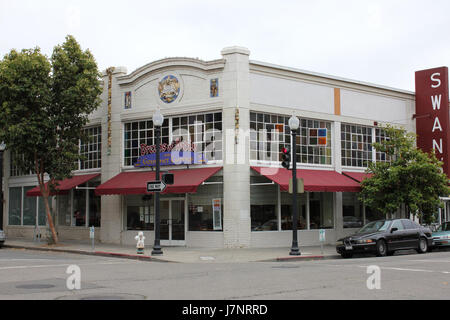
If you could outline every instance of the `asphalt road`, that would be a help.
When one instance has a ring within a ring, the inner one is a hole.
[[[150,262],[114,258],[10,249],[2,248],[0,252],[0,299],[61,299],[92,300],[125,299],[177,300],[181,299],[200,300],[241,299],[245,300],[338,299],[450,299],[450,251],[440,251],[421,255],[409,252],[381,258],[369,257],[316,261],[286,262],[221,263],[209,262],[190,264]],[[68,290],[66,283],[69,276],[66,272],[68,265],[79,265],[81,272],[81,290]],[[367,273],[367,266],[377,265],[380,269],[381,289],[368,290],[367,279],[372,275]]]

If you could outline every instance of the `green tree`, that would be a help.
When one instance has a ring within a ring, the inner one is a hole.
[[[426,153],[416,147],[415,142],[416,136],[412,133],[408,133],[403,129],[387,126],[383,129],[387,138],[373,145],[377,151],[386,153],[388,162],[370,163],[367,172],[373,174],[372,178],[365,179],[362,183],[362,191],[359,198],[366,205],[385,214],[393,213],[404,204],[407,210],[415,216],[417,214],[422,221],[428,223],[432,222],[433,214],[442,204],[439,196],[448,196],[450,191],[448,187],[448,178],[442,171],[442,163],[438,160],[433,152]]]
[[[88,115],[100,105],[101,84],[100,76],[95,59],[89,50],[83,51],[73,36],[68,35],[63,44],[55,47],[51,59],[41,53],[39,48],[17,51],[12,49],[0,62],[0,141],[4,141],[11,152],[22,155],[16,158],[15,165],[22,171],[35,173],[44,201],[48,223],[54,243],[58,241],[48,201],[49,194],[58,186],[57,181],[70,177],[77,160],[81,159],[79,152],[79,139],[87,139],[82,128],[88,123]],[[49,184],[44,183],[45,173],[49,176]]]

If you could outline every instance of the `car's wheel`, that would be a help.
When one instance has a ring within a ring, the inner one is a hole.
[[[376,244],[376,255],[380,257],[381,256],[386,256],[388,251],[387,248],[386,243],[385,241],[381,239],[382,240],[378,240]]]
[[[428,244],[426,239],[424,238],[420,238],[419,243],[418,253],[426,253],[428,250]]]
[[[346,259],[349,258],[351,258],[353,255],[353,253],[348,252],[344,252],[340,254],[342,255],[341,256]]]

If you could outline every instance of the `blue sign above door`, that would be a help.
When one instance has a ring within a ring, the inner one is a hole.
[[[160,152],[160,165],[163,166],[183,165],[196,164],[206,164],[207,160],[204,156],[204,154],[191,151],[173,151],[169,152]],[[151,153],[139,157],[133,167],[152,167],[156,166],[156,153]]]

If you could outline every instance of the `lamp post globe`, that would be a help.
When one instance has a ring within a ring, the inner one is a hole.
[[[4,151],[6,148],[6,144],[2,141],[0,144],[0,151]]]
[[[154,114],[152,118],[154,127],[155,135],[156,159],[155,181],[160,181],[160,147],[161,127],[164,121],[164,117],[161,113],[159,107],[158,107]],[[155,237],[154,244],[152,252],[152,255],[162,255],[163,253],[161,249],[160,242],[160,193],[155,191]]]
[[[299,127],[300,122],[298,118],[294,115],[293,114],[289,120],[289,126],[292,131],[296,131]]]
[[[154,126],[157,127],[161,127],[164,121],[164,117],[161,113],[159,108],[157,108],[157,109],[153,115],[153,118],[152,118]]]

